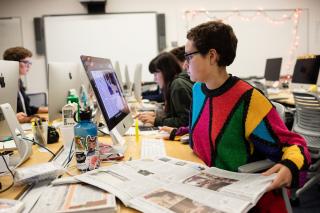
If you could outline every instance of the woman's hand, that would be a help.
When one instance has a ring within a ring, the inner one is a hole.
[[[155,119],[155,113],[153,112],[144,112],[140,113],[135,117],[144,123],[149,123],[153,125],[154,125]]]
[[[163,131],[166,132],[170,134],[174,128],[172,127],[167,126],[163,126],[159,128],[161,130],[159,131]]]
[[[291,184],[292,180],[292,176],[291,172],[289,168],[281,164],[277,164],[262,174],[263,175],[268,176],[274,173],[277,173],[276,177],[271,184],[267,189],[267,191],[271,191],[278,188],[285,187],[289,187]]]

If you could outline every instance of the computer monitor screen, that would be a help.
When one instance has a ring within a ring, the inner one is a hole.
[[[292,83],[307,84],[316,84],[318,79],[320,64],[320,56],[317,56],[313,58],[299,59],[297,59],[294,69],[293,75],[292,78]]]
[[[62,108],[67,102],[68,93],[70,89],[75,89],[79,96],[79,91],[81,83],[80,82],[80,73],[79,66],[81,64],[75,63],[69,63],[49,62],[48,66],[49,76],[48,102],[49,114],[49,121],[53,121],[62,117]]]
[[[267,59],[266,63],[265,72],[264,76],[265,76],[266,81],[278,81],[280,76],[281,66],[282,62],[282,58],[269,58],[271,59]]]
[[[132,89],[132,83],[130,79],[128,67],[126,64],[125,69],[125,77],[126,83],[125,81],[126,87],[126,92],[128,95],[129,96],[131,95]]]
[[[141,101],[142,97],[142,64],[137,64],[134,75],[134,95],[137,102]]]
[[[0,104],[9,103],[11,106],[14,112],[16,112],[17,104],[18,89],[19,73],[19,63],[15,61],[10,61],[0,60]],[[0,139],[4,137],[10,136],[11,134],[6,122],[4,121],[4,117],[0,111]]]
[[[126,132],[129,127],[133,124],[133,120],[127,103],[120,87],[119,81],[109,59],[93,57],[89,56],[81,56],[81,59],[93,89],[103,116],[109,130],[110,132],[115,128],[122,135]]]
[[[117,60],[114,64],[114,69],[116,73],[117,77],[119,81],[120,86],[123,92],[124,90],[122,76],[119,62]]]

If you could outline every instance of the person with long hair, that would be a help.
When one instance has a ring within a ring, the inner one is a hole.
[[[149,123],[155,126],[167,126],[176,127],[185,126],[189,124],[189,115],[190,109],[192,88],[193,84],[190,80],[189,76],[186,72],[182,70],[176,58],[173,54],[167,52],[163,52],[153,59],[151,61],[149,64],[149,69],[150,73],[154,74],[154,77],[162,92],[164,99],[164,115],[161,115],[154,112],[144,112],[137,115],[138,119],[145,123]]]

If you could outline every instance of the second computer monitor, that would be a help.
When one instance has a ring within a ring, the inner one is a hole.
[[[266,64],[264,78],[265,76],[266,81],[270,81],[274,82],[275,81],[279,81],[281,68],[282,60],[282,58],[269,58],[271,59],[267,59]]]
[[[134,96],[136,100],[136,101],[140,102],[142,99],[142,64],[137,64],[136,67],[134,74]]]
[[[109,59],[87,56],[81,56],[81,59],[93,89],[101,111],[104,119],[110,132],[115,129],[122,135],[126,132],[133,123],[133,120],[127,103],[125,99],[122,91],[115,71]]]
[[[48,64],[49,78],[48,100],[49,116],[49,121],[53,121],[57,119],[61,118],[62,114],[61,115],[62,108],[67,102],[68,93],[70,89],[75,89],[79,96],[79,91],[81,83],[80,82],[80,74],[79,65],[81,64],[75,63],[67,63],[51,62]]]
[[[11,106],[14,112],[16,112],[17,104],[18,89],[19,75],[19,62],[13,61],[8,61],[0,60],[0,104],[9,103]],[[6,122],[4,121],[4,117],[0,111],[0,139],[11,135],[11,134]]]
[[[317,84],[318,77],[319,73],[320,63],[320,56],[316,56],[312,58],[298,59],[297,60],[295,65],[293,74],[292,79],[292,83],[295,84],[308,85]]]

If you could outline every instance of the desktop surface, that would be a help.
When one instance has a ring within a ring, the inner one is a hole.
[[[203,163],[193,152],[191,148],[187,145],[185,145],[178,141],[172,141],[164,140],[165,151],[168,156],[181,159],[195,162],[199,163]],[[141,147],[142,141],[156,140],[154,135],[150,135],[146,136],[124,136],[126,142],[127,148],[124,155],[124,161],[135,159],[140,159],[141,155]],[[30,166],[35,164],[47,162],[53,159],[52,155],[48,152],[43,152],[39,150],[38,146],[35,145],[31,148],[33,149],[33,154],[26,162],[21,165],[21,167]],[[9,190],[5,192],[0,194],[0,198],[17,199],[28,189],[29,186],[23,185],[21,186],[14,186]],[[54,153],[58,153],[62,148],[62,142],[61,140],[57,143],[48,145],[48,148],[52,150]],[[76,169],[75,165],[76,165],[75,159],[73,159],[67,171],[73,174],[80,174],[80,172]],[[0,179],[3,181],[3,187],[8,187],[12,180],[10,174]],[[110,144],[112,143],[110,136],[104,136],[99,138],[99,142]],[[122,207],[120,212],[134,212],[136,211],[130,208]],[[101,167],[110,165],[110,162],[102,162]]]

